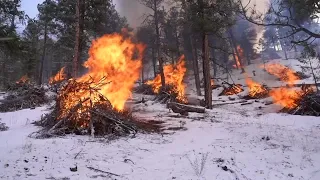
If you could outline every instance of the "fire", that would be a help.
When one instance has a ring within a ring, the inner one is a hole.
[[[54,84],[54,83],[62,81],[66,79],[67,78],[65,72],[65,67],[62,67],[55,76],[51,77],[49,80],[49,84]]]
[[[270,91],[270,94],[273,99],[273,101],[277,104],[281,105],[283,107],[290,109],[292,109],[298,106],[298,104],[296,103],[300,98],[301,100],[301,91],[294,89],[290,89],[282,87],[280,88],[274,89]]]
[[[236,64],[232,66],[236,68],[241,68],[241,66],[240,59],[236,53],[235,52],[235,56]],[[243,57],[243,51],[241,47],[240,46],[239,44],[237,47],[237,50],[240,57]]]
[[[292,109],[298,106],[300,101],[305,95],[310,93],[314,91],[313,87],[305,87],[301,89],[295,89],[293,88],[296,81],[300,79],[296,74],[294,71],[283,65],[279,64],[266,64],[265,67],[266,71],[273,75],[277,77],[282,81],[287,83],[288,87],[282,87],[274,89],[270,91],[270,95],[275,103],[280,105],[285,108],[290,109]]]
[[[166,65],[163,67],[165,78],[165,83],[168,85],[172,85],[174,89],[173,89],[175,93],[179,94],[178,95],[177,99],[182,102],[187,102],[185,95],[185,89],[186,85],[183,83],[183,79],[185,75],[186,71],[185,63],[185,59],[184,55],[182,55],[176,65],[169,64],[171,65]],[[146,84],[151,85],[155,93],[159,93],[161,86],[161,78],[159,73],[155,78],[155,79],[147,81]]]
[[[29,79],[27,75],[22,76],[18,81],[16,81],[17,84],[22,83],[23,84],[27,82],[28,80],[29,82]]]
[[[246,84],[248,85],[249,89],[249,96],[252,97],[256,97],[265,95],[269,92],[268,91],[263,85],[256,82],[249,78],[246,78]]]
[[[237,94],[243,91],[243,89],[242,89],[240,84],[230,84],[229,87],[225,88],[224,89],[220,94],[221,95],[228,95],[226,96]]]
[[[299,80],[299,77],[296,76],[294,71],[283,65],[279,64],[266,64],[265,67],[266,71],[273,75],[274,75],[279,78],[281,79],[279,80],[286,82],[289,86],[294,84],[295,81]]]
[[[116,33],[115,34],[105,35],[96,40],[93,41],[89,52],[89,59],[83,64],[88,70],[88,72],[82,76],[76,79],[71,79],[67,85],[61,89],[59,96],[62,100],[60,103],[60,108],[62,111],[59,119],[66,118],[67,114],[75,108],[80,102],[84,108],[78,114],[85,117],[88,113],[85,107],[89,107],[99,103],[103,97],[107,98],[114,109],[120,111],[124,110],[126,100],[132,95],[131,91],[135,82],[139,79],[141,66],[142,66],[142,55],[145,45],[133,43],[130,38],[125,38],[121,35]],[[81,122],[85,127],[89,124]]]

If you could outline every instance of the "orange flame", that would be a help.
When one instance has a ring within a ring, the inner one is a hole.
[[[187,102],[187,100],[185,96],[185,89],[186,85],[183,83],[183,79],[185,75],[186,70],[185,63],[185,59],[184,55],[182,55],[179,60],[177,64],[175,65],[169,64],[171,65],[166,65],[163,67],[165,78],[165,83],[169,85],[173,85],[174,91],[179,94],[178,95],[177,99],[182,102]],[[161,78],[159,73],[155,78],[155,79],[147,81],[146,84],[151,85],[155,93],[159,93],[161,86]]]
[[[295,73],[294,71],[283,65],[279,64],[266,64],[265,67],[266,71],[273,75],[277,76],[282,81],[287,83],[288,87],[282,87],[274,89],[270,91],[270,95],[275,103],[280,105],[285,108],[292,109],[298,106],[299,100],[305,95],[314,91],[312,87],[308,87],[304,89],[291,89],[293,88],[296,81],[300,79]]]
[[[22,83],[23,84],[27,82],[28,80],[29,82],[29,79],[27,75],[22,76],[18,81],[16,81],[17,84]]]
[[[125,38],[121,35],[116,33],[115,34],[105,35],[96,40],[93,41],[89,52],[89,59],[83,64],[89,71],[81,77],[74,80],[72,78],[70,82],[75,81],[79,83],[88,84],[88,85],[83,86],[87,88],[74,87],[71,82],[61,90],[60,95],[64,97],[60,105],[62,111],[59,119],[64,118],[68,113],[70,111],[82,101],[82,107],[89,107],[97,103],[101,100],[100,94],[107,98],[110,102],[113,108],[117,110],[122,111],[124,108],[126,100],[132,95],[131,91],[135,82],[139,79],[141,66],[142,66],[142,56],[145,46],[141,44],[136,44],[132,42],[130,38]],[[86,109],[78,111],[79,116],[86,116]],[[63,92],[69,92],[68,88],[72,88],[76,90],[67,94]],[[90,89],[98,90],[99,93],[93,93]]]
[[[270,95],[273,99],[273,101],[277,104],[281,105],[283,107],[290,109],[292,109],[298,106],[298,104],[296,103],[300,98],[301,100],[301,91],[294,89],[290,89],[282,87],[280,88],[274,89],[270,91]]]
[[[230,85],[227,89],[226,87],[221,94],[222,95],[228,95],[226,96],[237,94],[243,91],[243,89],[242,89],[240,84],[234,84]]]
[[[299,77],[296,76],[294,71],[283,65],[279,64],[266,64],[265,67],[266,71],[275,76],[279,78],[281,79],[279,80],[286,82],[289,86],[294,84],[295,81],[299,80]]]
[[[246,84],[248,85],[249,89],[249,96],[252,97],[256,97],[260,95],[267,94],[268,92],[266,88],[262,85],[256,82],[249,78],[246,78]]]
[[[49,80],[49,84],[53,84],[64,80],[67,78],[65,72],[65,67],[62,67],[55,76],[51,77]]]

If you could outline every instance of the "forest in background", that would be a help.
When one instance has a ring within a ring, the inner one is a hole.
[[[243,67],[251,63],[254,58],[278,58],[275,50],[282,50],[287,58],[287,52],[291,51],[314,57],[318,56],[317,49],[320,36],[318,24],[320,4],[316,1],[282,0],[271,0],[267,14],[263,15],[253,7],[243,3],[239,0],[179,0],[175,1],[155,0],[137,0],[150,9],[150,13],[144,15],[144,22],[135,29],[130,28],[126,18],[121,16],[116,10],[112,0],[76,0],[72,1],[46,0],[37,6],[39,13],[36,18],[29,18],[21,9],[21,0],[2,0],[0,4],[0,65],[2,70],[0,74],[0,87],[3,88],[25,75],[38,84],[47,83],[50,77],[66,66],[68,77],[76,77],[86,70],[81,65],[88,57],[88,50],[93,40],[106,34],[117,33],[131,32],[135,34],[134,40],[146,44],[143,61],[144,67],[141,80],[145,81],[149,76],[150,71],[155,77],[159,72],[164,85],[163,65],[167,63],[174,64],[183,53],[186,58],[187,69],[194,76],[197,94],[201,95],[200,87],[203,83],[205,95],[206,107],[212,107],[211,79],[219,73],[227,73],[232,69],[234,64],[245,71]],[[265,30],[262,39],[257,39],[256,25],[263,26]],[[17,28],[22,24],[26,26],[22,33],[18,33]],[[263,46],[262,52],[258,52],[255,48],[258,45]],[[236,62],[236,57],[240,57],[240,64]]]

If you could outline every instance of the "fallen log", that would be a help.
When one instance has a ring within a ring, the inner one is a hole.
[[[306,84],[301,83],[300,84],[296,84],[288,85],[280,86],[272,87],[270,88],[274,88],[289,87],[295,87],[310,86],[316,86],[320,87],[320,83],[315,83],[317,84],[313,83],[304,83]]]
[[[243,100],[241,101],[229,102],[217,104],[212,104],[215,106],[225,105],[230,104],[244,103],[247,103],[249,101]]]
[[[190,112],[203,113],[205,112],[205,108],[204,107],[200,107],[188,105],[178,103],[174,102],[168,102],[167,104],[167,108],[171,109],[176,112],[182,114],[180,113]]]
[[[248,102],[240,104],[241,106],[246,105],[253,104],[255,102]]]

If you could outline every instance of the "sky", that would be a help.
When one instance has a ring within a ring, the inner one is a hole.
[[[136,0],[114,0],[112,1],[116,4],[116,8],[118,12],[119,11],[121,15],[126,17],[130,25],[135,28],[136,27],[144,20],[145,16],[144,16],[147,11],[148,13],[148,8],[147,8],[141,4]],[[43,2],[43,0],[22,0],[22,5],[21,9],[26,12],[26,13],[30,18],[34,18],[38,14],[37,5],[38,4]],[[260,3],[256,3],[258,8],[258,10],[262,10],[263,11],[266,4],[267,0],[251,0],[251,2],[258,2]],[[243,0],[245,2],[249,0]]]
[[[116,9],[120,12],[122,16],[126,16],[132,27],[135,27],[139,25],[143,20],[143,15],[147,8],[142,5],[135,0],[113,0],[116,5]],[[30,18],[34,18],[38,14],[37,5],[38,4],[43,2],[43,0],[22,0],[22,5],[21,9],[26,12],[26,13]]]
[[[21,3],[22,6],[21,7],[22,10],[25,11],[26,14],[29,15],[30,18],[34,18],[38,14],[37,5],[38,4],[43,2],[43,0],[22,0]]]

